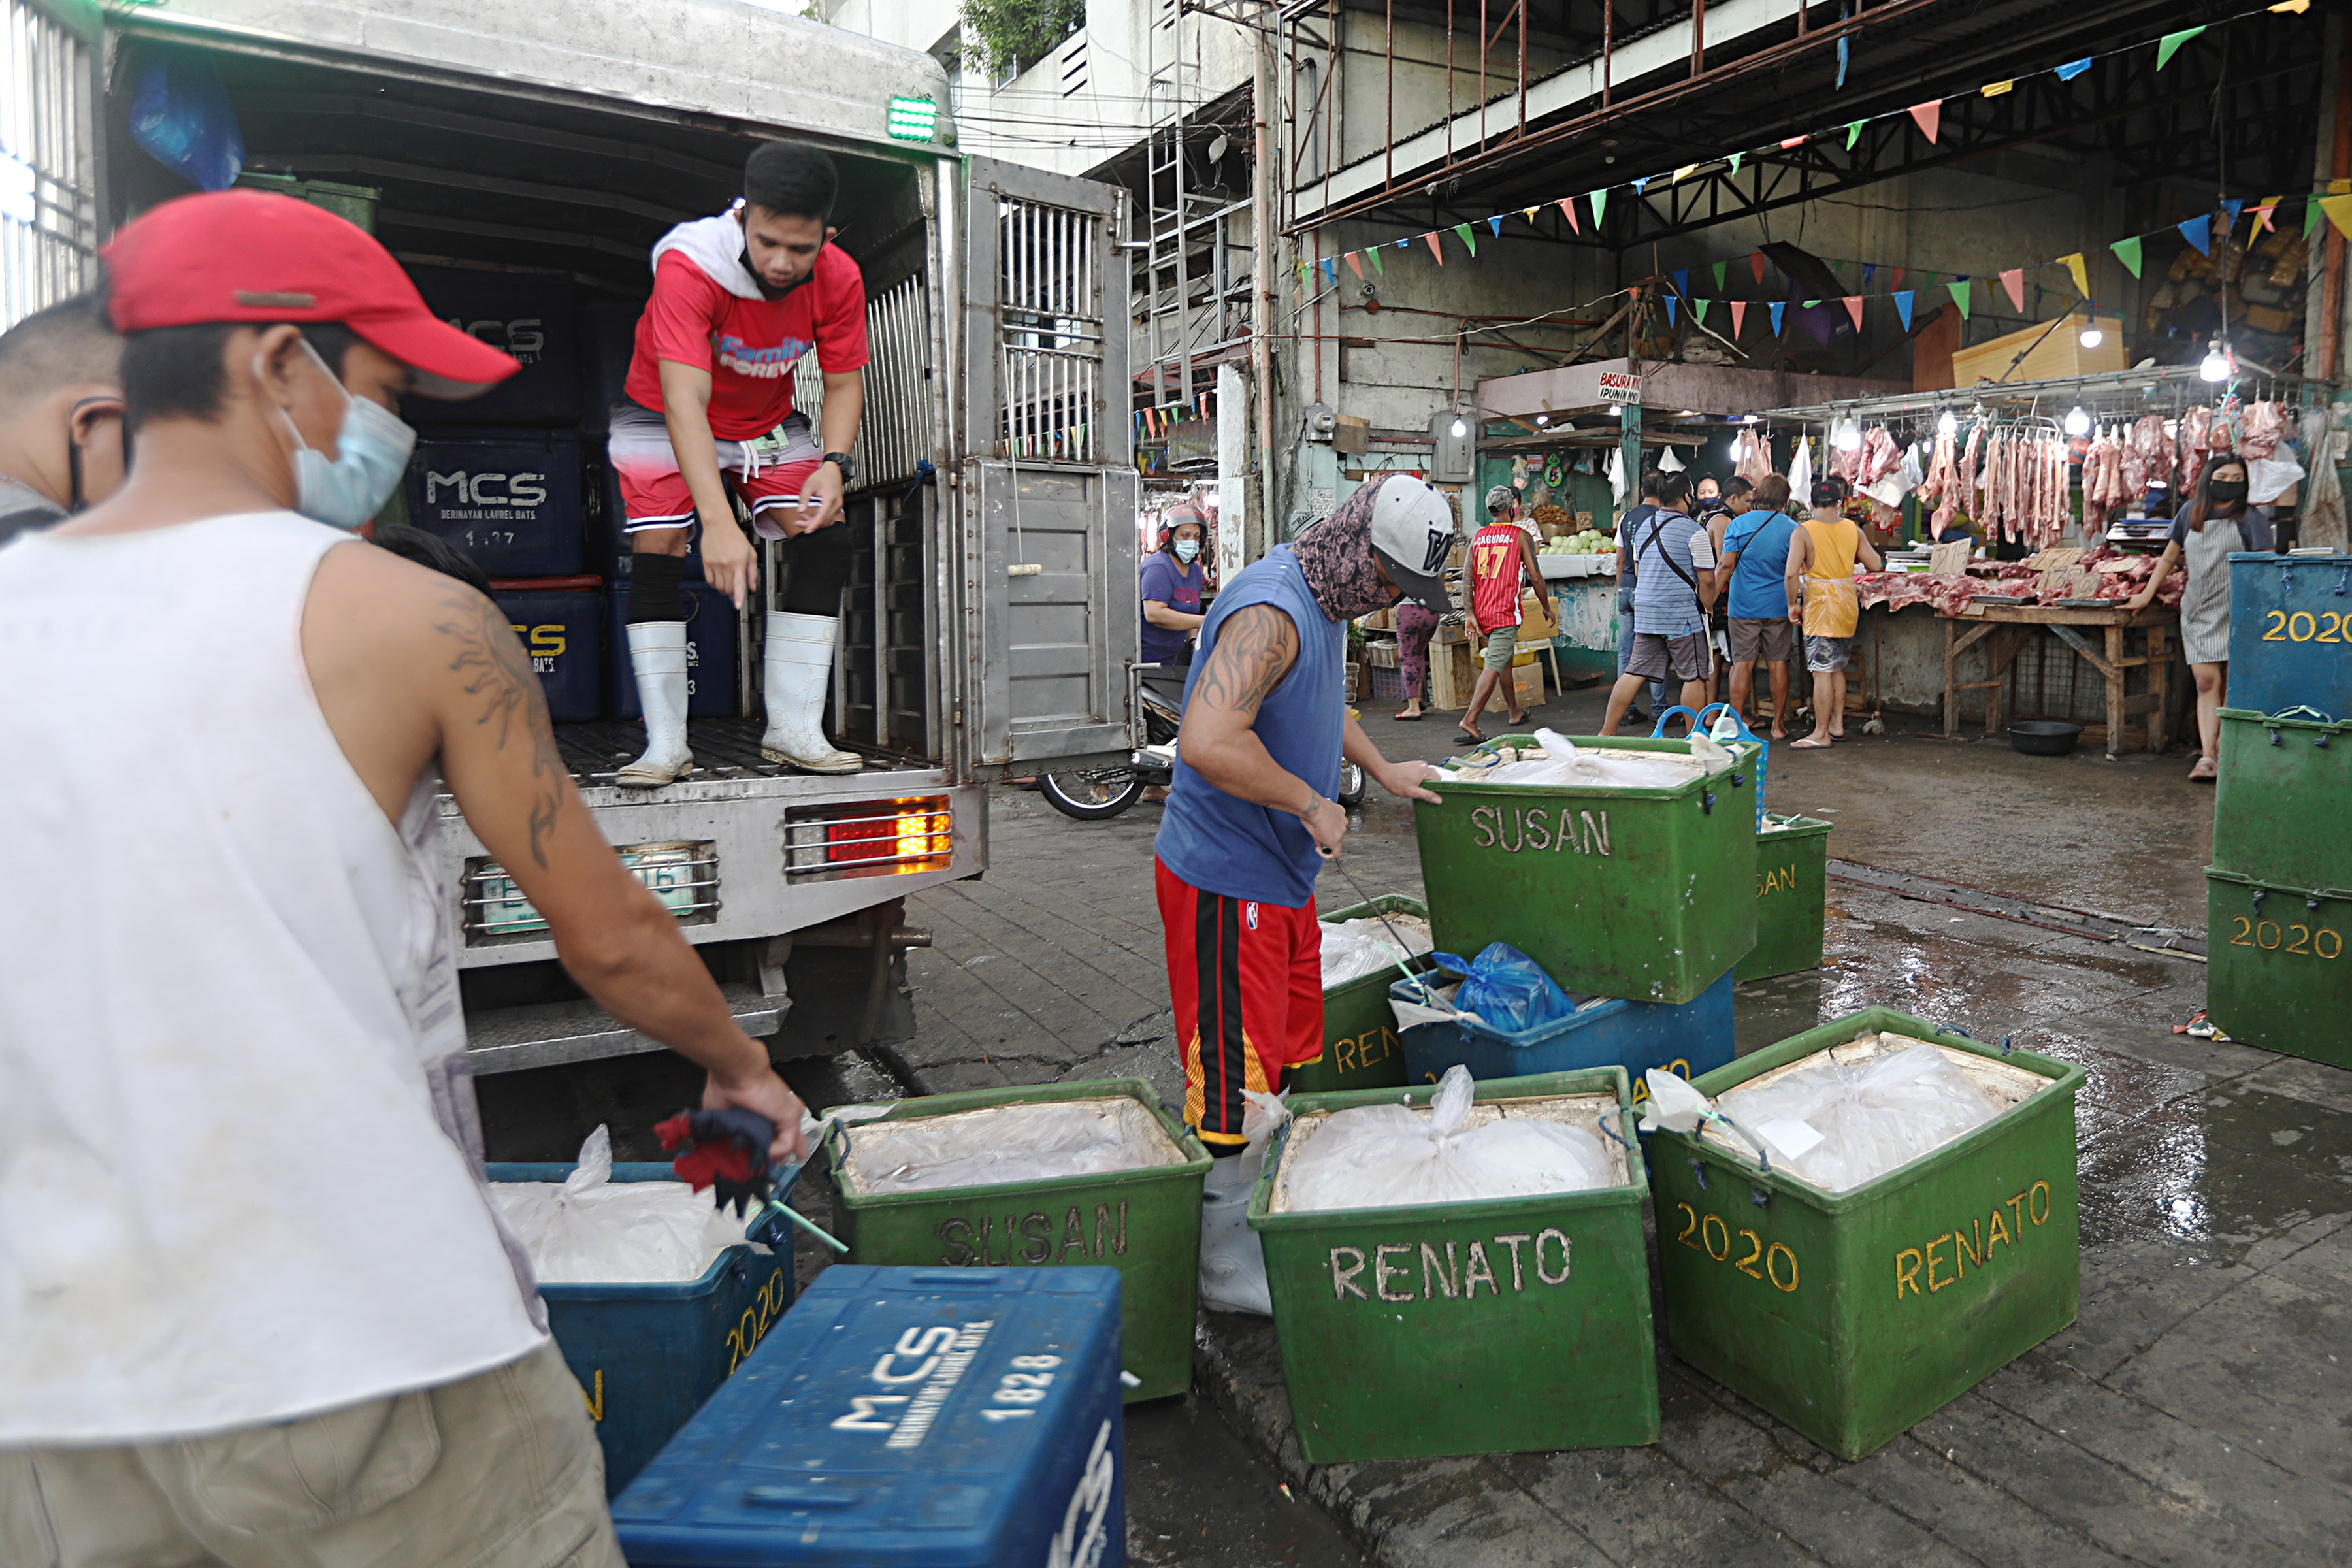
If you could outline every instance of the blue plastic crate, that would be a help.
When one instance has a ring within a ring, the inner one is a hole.
[[[1733,1011],[1735,971],[1727,970],[1690,1002],[1678,1005],[1571,995],[1579,1005],[1572,1016],[1516,1035],[1477,1025],[1447,1022],[1419,1025],[1402,1032],[1409,1082],[1433,1083],[1453,1065],[1465,1065],[1477,1079],[1509,1078],[1622,1065],[1633,1083],[1636,1100],[1646,1098],[1642,1075],[1654,1066],[1692,1079],[1728,1063],[1734,1057]],[[1412,985],[1400,978],[1390,986],[1392,998],[1420,1001]],[[1438,976],[1460,979],[1449,970],[1439,970]]]
[[[451,401],[415,397],[407,401],[405,414],[413,423],[572,425],[580,419],[582,403],[582,364],[579,342],[580,321],[572,279],[567,273],[489,272],[456,268],[414,267],[408,269],[430,310],[452,325],[517,358],[520,370],[472,399]]]
[[[635,330],[646,302],[642,300],[621,300],[600,298],[583,301],[578,315],[583,381],[582,428],[596,435],[608,430],[610,407],[624,396],[625,379],[634,354]]]
[[[501,584],[492,597],[514,628],[541,680],[552,721],[560,722],[589,721],[604,717],[604,686],[606,673],[604,595],[600,587],[571,586],[577,579],[558,579],[564,586],[518,584]]]
[[[605,1456],[607,1497],[617,1495],[785,1316],[795,1294],[792,1226],[780,1220],[760,1233],[768,1245],[730,1247],[698,1279],[673,1283],[541,1285],[552,1332],[585,1396]],[[490,1182],[563,1182],[576,1167],[570,1163],[491,1163],[486,1169]],[[677,1180],[668,1163],[614,1163],[611,1179],[626,1182]],[[777,1177],[779,1195],[788,1197],[801,1169],[794,1165]]]
[[[405,476],[408,521],[463,549],[487,575],[495,578],[557,577],[579,574],[583,558],[583,468],[579,440],[570,434],[511,430],[446,438],[432,435],[419,440]]]
[[[822,1564],[879,1568],[1119,1568],[1126,1561],[1119,1275],[1112,1268],[933,1269],[836,1265],[825,1270],[760,1350],[613,1505],[623,1552],[634,1568],[756,1568]]]
[[[2305,705],[2338,720],[2352,716],[2352,554],[2341,552],[2284,556],[2264,552],[2237,552],[2231,555],[2231,609],[2228,696],[2230,707],[2270,714]]]
[[[740,710],[738,674],[741,628],[736,606],[729,597],[706,584],[691,580],[683,584],[688,630],[688,715],[693,718],[734,716]],[[609,592],[609,625],[606,641],[612,714],[618,719],[634,719],[643,713],[625,631],[630,584],[625,578],[612,583]]]

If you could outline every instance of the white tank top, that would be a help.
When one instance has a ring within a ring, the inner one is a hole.
[[[526,1268],[488,1205],[446,906],[430,871],[433,779],[420,779],[400,827],[391,824],[340,750],[311,691],[299,638],[302,611],[318,561],[350,535],[276,511],[100,539],[25,535],[0,551],[0,826],[9,859],[0,898],[0,1445],[129,1442],[282,1420],[459,1378],[510,1362],[541,1343],[544,1319]]]

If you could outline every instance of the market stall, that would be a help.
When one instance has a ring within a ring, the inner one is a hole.
[[[2342,500],[2329,462],[2307,478],[2299,453],[2324,437],[2317,411],[2306,427],[2295,379],[2180,365],[1770,410],[1763,423],[1797,437],[1792,472],[1838,475],[1856,488],[1848,513],[1881,545],[1888,569],[1855,577],[1864,618],[1854,643],[1864,707],[1940,714],[1948,737],[1977,718],[1992,736],[2011,719],[2077,721],[2111,756],[2137,744],[2161,751],[2169,736],[2171,702],[2187,682],[2174,677],[2181,578],[2171,576],[2147,608],[2133,614],[2124,604],[2148,584],[2178,497],[2192,496],[2208,465],[2223,455],[2243,459],[2284,537],[2308,514],[2341,527]]]

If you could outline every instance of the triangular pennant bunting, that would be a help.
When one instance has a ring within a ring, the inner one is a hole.
[[[2161,71],[2181,47],[2207,30],[2203,25],[2166,34],[2158,40],[2156,69]]]
[[[2314,198],[2326,217],[2341,234],[2352,238],[2352,195],[2326,195]]]
[[[1538,206],[1531,205],[1523,209],[1523,216],[1532,225],[1536,223]]]
[[[1847,124],[1845,148],[1850,152],[1855,145],[1863,129],[1867,123],[1867,120],[1857,120]]]
[[[1714,301],[1706,299],[1694,299],[1692,304],[1696,320],[1703,324],[1708,309]]]
[[[1745,312],[1748,307],[1748,302],[1737,300],[1727,301],[1731,316],[1733,328],[1733,335],[1736,340],[1743,331]]]
[[[1764,278],[1766,258],[1759,250],[1751,254],[1749,260],[1752,274],[1757,283],[1761,284]]]
[[[1907,333],[1911,329],[1915,296],[1913,291],[1902,290],[1892,294],[1903,328]]]
[[[1906,269],[1901,266],[1895,266],[1891,268],[1890,288],[1900,289],[1904,281]]]
[[[1559,198],[1556,204],[1562,214],[1572,234],[1580,233],[1576,206],[1572,198]]]
[[[1674,173],[1671,183],[1678,183],[1686,178],[1699,167],[1699,163],[1691,163],[1678,167]]]
[[[1862,271],[1862,282],[1865,289],[1871,281],[1876,268],[1876,263],[1864,263]]]
[[[1860,295],[1845,297],[1843,301],[1857,331],[1863,328],[1864,300]]]
[[[2095,58],[2086,57],[2054,68],[2054,74],[2063,81],[2070,81],[2090,69]]]
[[[1770,303],[1768,308],[1773,332],[1776,337],[1780,334],[1786,308],[1785,302],[1776,301]]]
[[[1734,152],[1728,155],[1729,173],[1735,174],[1739,171],[1745,153]]]
[[[1499,237],[1500,231],[1503,220],[1500,216],[1492,216],[1486,220],[1494,237]]]
[[[1911,106],[1907,112],[1932,145],[1937,142],[1940,124],[1941,99]]]
[[[2232,229],[2245,205],[2244,200],[2238,198],[2224,198],[2220,205],[2227,215]]]
[[[1459,237],[1473,257],[1476,255],[1476,246],[1474,232],[1467,222],[1454,226],[1454,232]]]
[[[1607,192],[1605,188],[1595,190],[1589,194],[1597,232],[1601,229],[1604,217]]]
[[[1947,285],[1948,290],[1959,309],[1964,321],[1968,319],[1970,308],[1971,285],[1967,279]]]
[[[2306,200],[2305,206],[2304,237],[2307,242],[2315,239],[2325,220],[2325,215],[2316,196]]]
[[[1689,288],[1689,279],[1690,269],[1686,268],[1675,269],[1672,275],[1677,293],[1687,296]]]
[[[2141,277],[2142,262],[2142,240],[2138,236],[2113,243],[2110,247],[2113,252],[2136,279]]]
[[[1385,268],[1381,255],[1381,247],[1374,247],[1366,251],[1372,262],[1375,273],[1384,277]]]
[[[1792,150],[1802,145],[1808,140],[1807,136],[1801,134],[1783,140],[1780,144],[1781,150]]]
[[[1675,324],[1677,317],[1678,297],[1673,294],[1668,294],[1664,297],[1664,302],[1670,328]]]
[[[2086,260],[2083,253],[2076,252],[2061,258],[2069,270],[2078,293],[2086,298],[2089,294]]]
[[[2005,95],[2013,89],[2015,86],[2014,79],[1987,84],[1980,90],[1980,97],[1990,98]]]
[[[1360,280],[1364,276],[1363,268],[1357,252],[1350,251],[1343,254],[1343,258],[1356,277]]]
[[[1631,183],[1638,197],[1643,193],[1646,184],[1653,176],[1646,176],[1633,179]]]
[[[1320,260],[1320,267],[1325,275],[1328,283],[1336,283],[1336,258],[1325,258]]]
[[[2211,217],[2208,215],[2179,223],[2176,226],[2182,235],[2200,254],[2210,255],[2211,247]]]
[[[1712,272],[1716,286],[1718,291],[1722,290],[1726,286],[1728,262],[1718,260],[1712,265]]]
[[[1421,237],[1427,244],[1433,255],[1441,266],[1444,263],[1438,237],[1435,231],[1427,231]]]
[[[2000,281],[2011,300],[2013,308],[2021,311],[2024,310],[2023,290],[2023,268],[2004,269],[2000,275]]]
[[[2284,198],[2281,195],[2265,197],[2255,208],[2254,216],[2256,231],[2272,228],[2272,220],[2277,207]]]

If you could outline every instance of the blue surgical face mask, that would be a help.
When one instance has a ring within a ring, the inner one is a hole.
[[[280,414],[295,440],[294,466],[297,492],[294,510],[332,527],[355,530],[372,520],[402,479],[417,436],[413,428],[372,400],[352,395],[305,341],[304,351],[344,395],[344,410],[336,442],[338,457],[332,460],[303,441],[290,416]],[[262,367],[257,357],[254,368],[258,380]]]
[[[1201,547],[1198,541],[1190,539],[1180,539],[1173,543],[1173,552],[1179,561],[1189,565],[1199,556]]]

